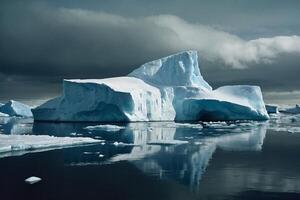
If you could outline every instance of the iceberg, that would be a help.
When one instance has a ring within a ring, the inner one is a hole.
[[[226,86],[213,90],[211,86],[202,78],[198,64],[198,56],[196,51],[185,51],[179,53],[146,63],[135,70],[126,76],[102,79],[75,79],[63,81],[63,94],[59,97],[50,100],[32,110],[35,121],[95,122],[126,122],[149,121],[204,121],[237,120],[265,120],[269,118],[263,99],[260,87],[246,85]]]
[[[266,105],[266,109],[269,114],[275,114],[279,113],[278,106],[276,105],[272,105],[268,104],[270,105]]]
[[[279,111],[283,113],[294,114],[300,114],[300,108],[299,104],[296,104],[295,107],[288,108],[281,110]]]
[[[10,116],[23,117],[32,117],[32,115],[31,108],[29,106],[19,102],[12,100],[10,100],[5,104],[0,107],[0,112],[6,114]]]

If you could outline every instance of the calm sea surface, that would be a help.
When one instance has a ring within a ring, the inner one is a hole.
[[[166,122],[158,123],[143,123],[117,124],[123,129],[111,131],[84,129],[95,124],[73,123],[33,123],[31,119],[0,119],[0,134],[24,134],[81,137],[89,137],[104,140],[102,144],[75,147],[38,152],[20,152],[8,154],[0,154],[0,199],[7,200],[28,199],[33,200],[54,199],[85,199],[120,199],[124,200],[145,199],[155,200],[160,199],[276,199],[300,199],[300,117],[296,115],[279,115],[266,122],[203,123],[191,124],[178,124]],[[30,185],[23,181],[30,176],[36,176],[42,178],[40,182]]]

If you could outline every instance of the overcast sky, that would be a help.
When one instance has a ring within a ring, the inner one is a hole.
[[[300,103],[300,0],[229,0],[225,1],[203,0],[151,0],[87,0],[83,1],[75,0],[28,1],[1,0],[0,8],[0,100],[15,99],[24,101],[34,99],[42,100],[58,95],[61,90],[62,78],[100,78],[125,75],[143,63],[183,50],[194,49],[199,52],[200,69],[205,79],[214,87],[231,84],[253,84],[261,86],[267,102],[282,103]]]

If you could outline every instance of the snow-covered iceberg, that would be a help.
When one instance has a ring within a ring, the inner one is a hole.
[[[55,98],[32,110],[35,121],[73,121],[108,122],[151,121],[187,121],[210,120],[214,121],[221,120],[265,120],[269,118],[262,96],[261,89],[257,86],[240,85],[236,86],[226,86],[213,90],[209,84],[203,79],[198,66],[198,57],[196,51],[186,51],[150,62],[143,65],[126,76],[113,78],[101,79],[76,79],[63,81],[63,92],[62,96]]]
[[[266,109],[269,114],[277,114],[279,112],[278,107],[279,106],[275,105],[268,104],[267,106],[266,104]]]
[[[5,104],[0,107],[0,112],[8,115],[9,116],[26,117],[32,117],[32,115],[31,108],[29,106],[19,102],[18,101],[10,100]]]

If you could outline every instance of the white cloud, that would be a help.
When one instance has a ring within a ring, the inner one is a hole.
[[[100,12],[78,9],[43,7],[39,5],[29,11],[34,14],[22,17],[23,23],[12,23],[3,28],[3,34],[10,39],[2,39],[4,44],[2,48],[6,50],[3,58],[8,62],[24,62],[22,66],[29,67],[25,64],[46,62],[52,66],[59,66],[56,70],[70,70],[87,66],[108,68],[106,66],[128,66],[179,51],[194,49],[199,51],[200,59],[222,62],[226,65],[233,68],[245,68],[251,64],[270,63],[282,54],[300,54],[300,36],[281,36],[251,40],[247,41],[233,34],[207,26],[188,22],[176,16],[170,15],[161,15],[142,18],[131,18]],[[20,20],[17,15],[16,21]]]
[[[191,48],[196,49],[207,58],[212,60],[215,59],[219,59],[223,61],[227,64],[235,68],[244,68],[248,64],[252,62],[259,63],[265,63],[270,62],[280,54],[283,53],[300,53],[300,36],[280,36],[268,38],[260,38],[253,40],[246,41],[235,35],[222,31],[214,29],[210,27],[197,24],[192,24],[174,16],[163,15],[146,18],[159,27],[166,28],[173,31],[177,36],[181,43],[181,48]]]
[[[217,59],[222,61],[226,64],[235,68],[244,68],[250,63],[268,63],[282,53],[300,53],[300,36],[280,36],[268,38],[260,38],[253,40],[246,41],[235,35],[203,25],[190,23],[178,17],[171,15],[164,15],[154,16],[138,19],[133,19],[115,15],[99,12],[94,12],[82,10],[61,9],[60,12],[62,12],[66,18],[70,17],[74,17],[82,23],[86,23],[105,28],[110,28],[114,27],[116,31],[120,30],[125,41],[127,37],[131,37],[125,34],[128,34],[138,35],[133,31],[141,31],[141,33],[148,31],[158,37],[157,41],[164,41],[160,44],[166,46],[162,47],[171,51],[179,51],[183,49],[195,49],[199,51],[202,58],[210,60],[214,60]],[[141,38],[139,39],[147,41],[147,34],[145,34],[145,38]],[[152,48],[161,48],[159,45]],[[124,35],[124,29],[128,30]],[[142,37],[144,36],[137,34]]]

